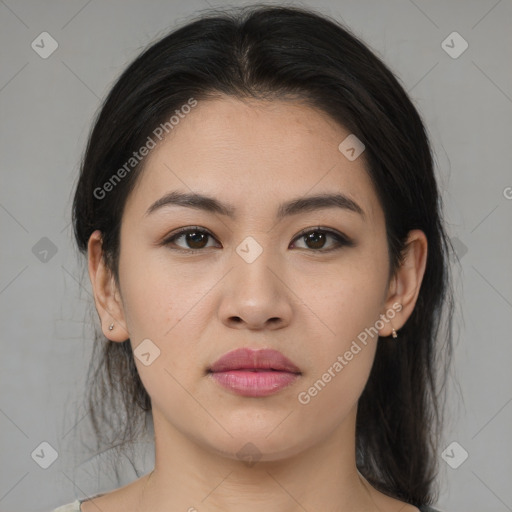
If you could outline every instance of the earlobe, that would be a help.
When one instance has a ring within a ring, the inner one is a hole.
[[[121,342],[127,340],[129,336],[126,326],[122,302],[116,286],[115,280],[110,270],[106,266],[102,248],[102,236],[101,231],[97,230],[91,234],[88,243],[88,267],[89,275],[93,291],[95,303],[103,333],[110,341]]]
[[[396,271],[385,306],[387,311],[391,309],[395,310],[394,318],[383,328],[381,336],[390,336],[394,328],[397,332],[404,325],[414,309],[419,293],[423,279],[426,267],[428,248],[428,243],[425,234],[420,230],[410,230],[403,255],[403,261],[400,267]],[[396,304],[401,304],[400,308],[396,308]]]

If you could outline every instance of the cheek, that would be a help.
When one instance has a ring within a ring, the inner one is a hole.
[[[376,324],[382,312],[382,300],[387,283],[386,262],[359,258],[359,261],[352,261],[350,265],[339,267],[322,286],[312,286],[312,280],[305,280],[302,288],[304,301],[315,314],[311,316],[311,321],[316,323],[314,348],[309,344],[310,363],[307,374],[297,396],[297,401],[305,410],[304,421],[313,423],[318,414],[329,417],[324,419],[333,426],[344,418],[360,397],[368,378],[373,362],[378,341],[378,328]]]
[[[162,342],[166,338],[175,336],[176,327],[183,320],[190,324],[190,319],[195,317],[195,307],[205,295],[212,286],[209,280],[213,280],[212,275],[200,277],[185,265],[170,265],[170,258],[166,257],[165,251],[157,251],[140,248],[135,244],[127,245],[119,263],[119,273],[122,286],[124,311],[128,329],[133,342],[138,338],[153,337]]]
[[[318,272],[314,276],[304,272],[300,282],[300,290],[299,294],[305,305],[304,311],[312,318],[308,321],[310,326],[317,325],[315,329],[319,336],[324,338],[321,344],[331,355],[334,351],[340,351],[366,329],[374,326],[381,313],[387,285],[386,261],[379,261],[375,258],[369,258],[361,252],[334,266],[327,271]]]
[[[201,347],[193,341],[200,339],[211,315],[210,311],[205,310],[209,304],[205,297],[215,283],[216,276],[209,272],[198,272],[185,265],[172,265],[164,251],[145,250],[134,244],[126,244],[119,263],[119,274],[122,287],[124,314],[139,373],[145,387],[151,396],[180,396],[182,390],[172,376],[183,383],[187,382],[191,385],[203,376],[204,356],[201,358]],[[144,364],[144,358],[137,359],[138,353],[151,353],[149,358],[152,362],[148,365]]]
[[[381,291],[375,283],[364,287],[353,283],[349,284],[345,281],[342,286],[326,288],[316,302],[319,313],[324,325],[320,324],[315,347],[309,346],[309,366],[296,396],[304,427],[313,429],[320,416],[326,430],[332,429],[342,422],[356,404],[365,386],[371,370],[378,342],[378,331],[375,327],[375,322],[379,319]]]
[[[356,405],[365,387],[372,365],[376,347],[375,342],[364,347],[359,342],[359,348],[351,344],[344,347],[342,351],[335,352],[322,362],[313,378],[307,380],[298,392],[296,406],[299,410],[301,427],[306,431],[314,432],[319,430],[320,424],[324,437],[338,427],[348,416]],[[351,353],[351,360],[346,356]]]

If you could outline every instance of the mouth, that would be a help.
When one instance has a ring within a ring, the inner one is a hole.
[[[224,388],[236,394],[251,397],[262,397],[274,394],[294,383],[302,374],[299,368],[281,353],[272,349],[255,349],[243,348],[229,352],[216,361],[208,370],[208,376]]]

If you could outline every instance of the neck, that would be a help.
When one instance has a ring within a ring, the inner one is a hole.
[[[294,453],[283,455],[263,456],[241,460],[215,452],[191,440],[164,420],[157,410],[153,410],[155,437],[155,468],[146,479],[140,498],[138,510],[150,510],[156,512],[172,509],[193,512],[227,512],[239,510],[242,505],[244,512],[266,511],[271,512],[291,512],[307,510],[373,510],[369,485],[358,472],[355,463],[355,425],[356,407],[353,412],[327,436],[316,444],[302,449],[296,448]]]

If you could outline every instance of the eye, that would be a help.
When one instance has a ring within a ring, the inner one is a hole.
[[[301,232],[294,240],[302,240],[306,245],[305,249],[311,249],[317,252],[329,252],[345,246],[351,247],[355,245],[353,241],[340,233],[327,229],[319,227],[315,227]],[[213,246],[208,246],[208,239],[214,239],[213,235],[206,230],[196,226],[183,228],[172,234],[163,241],[161,245],[170,246],[175,245],[181,250],[187,252],[193,252]],[[330,248],[325,249],[324,246],[329,238],[335,241]],[[180,245],[179,241],[186,246]],[[175,247],[170,248],[175,250]]]
[[[302,239],[306,245],[306,249],[313,249],[317,252],[329,252],[345,246],[354,246],[354,242],[340,233],[319,227],[303,231],[295,240],[299,240]],[[325,249],[324,248],[326,241],[329,237],[335,241],[334,245],[329,248]]]
[[[174,244],[186,251],[189,250],[189,252],[202,249],[207,247],[208,238],[213,238],[213,236],[207,231],[198,227],[189,227],[187,228],[183,228],[166,239],[163,243],[163,245],[167,245]],[[179,240],[188,245],[184,247],[175,243]]]

